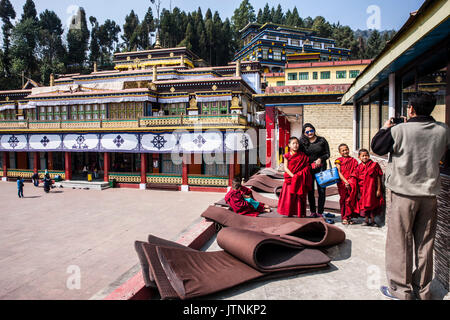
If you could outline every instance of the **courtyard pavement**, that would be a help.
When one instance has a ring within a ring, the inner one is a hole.
[[[29,183],[25,183],[23,199],[18,198],[16,182],[0,182],[0,300],[40,299],[88,299],[112,283],[139,263],[134,248],[134,240],[146,241],[149,234],[175,241],[181,233],[192,224],[199,221],[200,214],[211,204],[224,197],[222,193],[164,191],[129,189],[108,189],[103,191],[61,188],[52,189],[50,194],[45,194],[42,185],[38,188]]]
[[[62,299],[66,300],[81,299],[102,299],[112,285],[117,286],[124,282],[140,269],[134,247],[134,240],[146,241],[148,233],[170,240],[176,240],[187,228],[200,221],[200,214],[210,205],[224,197],[224,193],[157,191],[130,189],[108,189],[104,191],[56,188],[49,194],[45,194],[42,187],[36,188],[29,183],[25,184],[24,199],[18,199],[16,182],[0,182],[0,299]],[[317,299],[334,300],[377,300],[386,299],[379,293],[379,286],[385,284],[384,251],[387,228],[364,227],[360,225],[342,226],[340,216],[336,215],[336,224],[346,232],[346,242],[328,249],[328,254],[332,259],[330,268],[273,280],[252,282],[199,299],[242,300],[313,300]],[[449,300],[450,295],[435,279],[432,284],[434,299]],[[213,251],[221,250],[214,237],[205,246],[203,250]]]

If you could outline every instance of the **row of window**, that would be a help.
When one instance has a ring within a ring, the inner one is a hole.
[[[201,114],[206,115],[213,115],[228,114],[229,106],[229,101],[216,101],[214,102],[204,102],[200,103],[200,108]],[[172,103],[170,104],[164,104],[161,111],[165,115],[185,115],[186,113],[187,103]]]
[[[131,102],[129,103],[118,103],[104,104],[82,105],[60,106],[42,106],[37,109],[32,109],[24,110],[24,118],[31,120],[51,121],[68,120],[88,120],[111,119],[136,119],[143,116],[152,115],[151,105],[140,102],[137,103]],[[205,102],[199,103],[200,110],[200,114],[207,115],[214,115],[229,114],[230,101],[215,101],[213,102]],[[162,108],[157,112],[153,112],[153,116],[170,115],[187,115],[188,103],[182,103],[178,103],[162,104]],[[0,120],[16,120],[16,110],[5,110],[0,113]]]
[[[309,80],[309,72],[299,72],[297,73],[288,73],[288,80]],[[331,72],[329,71],[324,71],[320,72],[320,79],[324,80],[329,79],[331,79]],[[347,77],[347,71],[336,71],[336,79],[346,79]],[[349,78],[355,78],[359,75],[360,71],[358,70],[350,70],[349,73]],[[312,80],[318,80],[319,78],[319,72],[312,72]]]
[[[284,41],[288,44],[294,46],[301,46],[305,45],[303,40],[293,39],[281,37],[271,36],[267,35],[266,37],[265,35],[265,39],[270,40],[275,40]],[[334,46],[333,44],[317,42],[315,41],[310,41],[309,44],[310,45],[314,48],[321,49],[327,49]]]

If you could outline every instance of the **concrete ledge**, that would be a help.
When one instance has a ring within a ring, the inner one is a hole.
[[[107,288],[102,291],[91,298],[91,300],[147,300],[152,298],[152,293],[150,289],[146,287],[142,275],[140,264],[139,264],[131,269]],[[176,242],[194,249],[200,250],[204,244],[208,242],[215,233],[214,222],[207,222],[204,218],[200,222],[196,223],[191,227],[181,233],[181,235]]]

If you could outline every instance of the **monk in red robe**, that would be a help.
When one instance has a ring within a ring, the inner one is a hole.
[[[340,180],[337,185],[340,198],[340,205],[342,224],[346,225],[353,224],[352,218],[355,214],[355,197],[351,197],[352,186],[349,182],[351,175],[358,165],[358,161],[354,158],[350,156],[350,151],[348,145],[344,144],[341,144],[338,149],[341,156],[340,158],[336,159],[335,164],[339,172]]]
[[[375,216],[381,213],[381,208],[384,203],[384,201],[381,190],[381,178],[383,173],[378,163],[371,160],[368,150],[362,148],[359,152],[359,158],[361,162],[356,168],[351,175],[352,180],[351,184],[357,185],[359,192],[358,192],[356,209],[355,211],[365,218],[365,223],[362,225],[373,226],[377,226],[374,220]]]
[[[289,216],[306,217],[306,201],[308,192],[312,187],[312,180],[311,167],[307,156],[303,152],[299,150],[299,140],[292,136],[289,140],[289,152],[284,155],[284,168],[285,172],[284,176],[285,180],[283,185],[278,204],[278,213],[282,215]]]
[[[241,215],[253,216],[255,217],[264,212],[270,212],[269,206],[263,203],[259,203],[255,201],[249,201],[252,197],[252,193],[250,189],[242,186],[239,178],[234,178],[232,182],[232,187],[225,197],[226,204],[229,204],[233,211]],[[252,204],[256,204],[255,206]]]

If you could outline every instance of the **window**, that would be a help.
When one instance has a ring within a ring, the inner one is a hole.
[[[299,75],[299,80],[309,80],[309,73],[307,72],[300,72]]]
[[[288,80],[297,80],[297,73],[288,73]]]
[[[273,59],[276,60],[281,60],[281,51],[279,50],[274,50],[273,53],[274,54]]]
[[[330,71],[322,71],[321,74],[321,79],[330,79]]]
[[[313,47],[316,48],[321,49],[322,48],[322,44],[318,42],[314,42],[314,43]]]
[[[182,164],[175,164],[172,160],[171,154],[167,153],[161,155],[162,159],[161,164],[161,171],[162,173],[171,174],[177,174],[181,175],[182,173]]]
[[[317,80],[318,78],[318,72],[313,72],[313,80]]]
[[[267,48],[263,48],[262,51],[262,57],[264,60],[268,59],[268,50]]]
[[[344,71],[336,71],[336,79],[345,79],[346,77],[346,73],[348,72]]]
[[[276,84],[276,86],[285,86],[285,81],[277,81]]]
[[[352,78],[356,78],[360,73],[360,71],[358,70],[350,70],[349,73],[349,77]]]
[[[201,103],[201,106],[202,114],[207,115],[209,115],[228,114],[228,102],[226,101],[217,101],[213,102],[205,102]]]
[[[291,41],[291,45],[294,46],[299,46],[300,43],[299,40],[296,40],[292,39]]]

